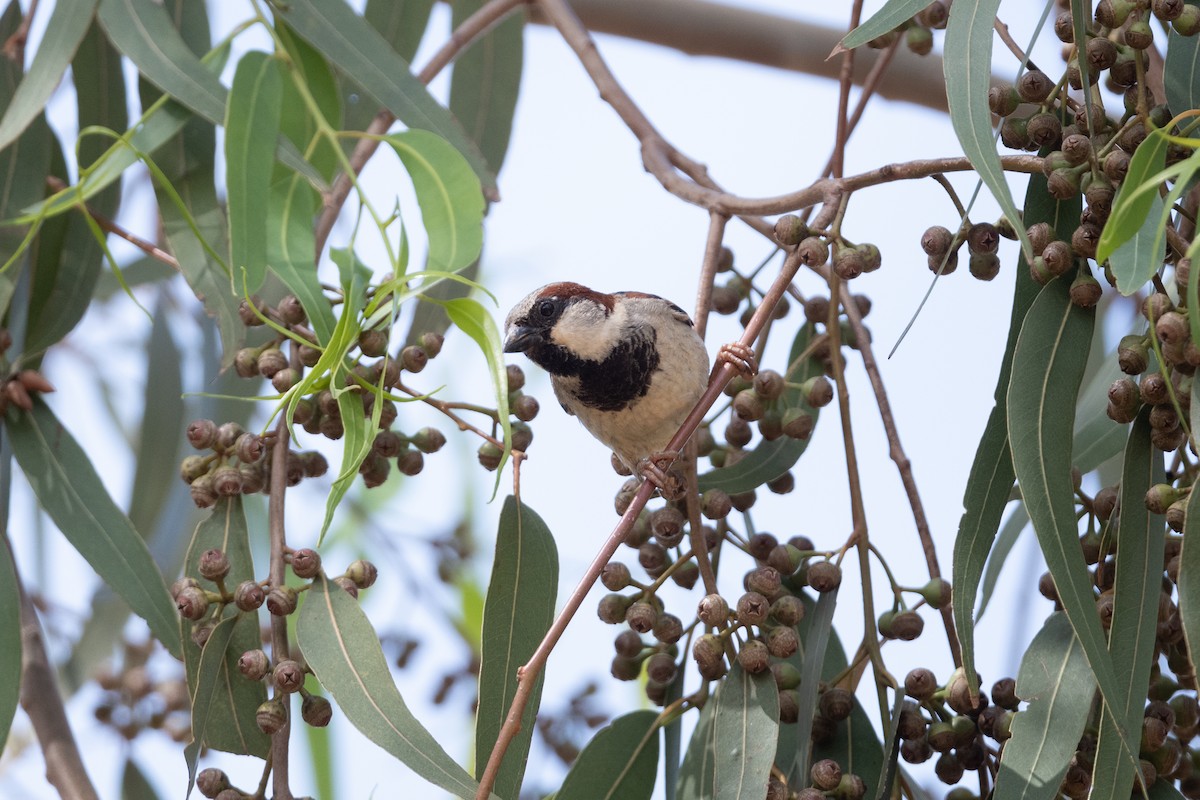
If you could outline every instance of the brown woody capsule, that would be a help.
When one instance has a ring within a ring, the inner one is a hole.
[[[797,246],[801,241],[809,236],[809,229],[802,219],[795,215],[790,214],[780,217],[777,221],[774,228],[775,238],[782,246]]]
[[[329,701],[321,696],[308,694],[304,696],[301,706],[301,715],[306,724],[315,727],[326,727],[332,719],[332,707]]]
[[[1001,87],[997,86],[989,89],[988,96],[989,110],[998,116],[1007,117],[1017,109],[1021,102],[1021,98],[1015,87]]]
[[[846,719],[852,711],[854,703],[853,696],[848,690],[838,687],[831,687],[821,694],[818,703],[819,710],[822,715],[836,722]]]
[[[971,253],[995,253],[998,248],[1000,237],[995,225],[988,223],[975,223],[969,230],[967,236],[967,244]]]
[[[996,253],[972,253],[968,262],[970,274],[976,279],[984,281],[991,281],[999,274],[1001,263]]]
[[[767,647],[772,656],[783,659],[789,657],[799,650],[799,636],[793,627],[787,626],[777,626],[769,631],[767,637]]]
[[[298,662],[289,659],[281,661],[277,664],[272,672],[272,681],[279,691],[290,694],[296,692],[303,686],[305,675],[305,670]]]
[[[205,798],[216,798],[218,794],[230,787],[228,776],[221,770],[213,768],[206,768],[199,773],[196,778],[196,787]]]
[[[176,606],[181,616],[185,619],[196,621],[204,617],[208,610],[209,605],[206,592],[198,587],[189,586],[179,591],[175,598]]]
[[[658,619],[658,609],[650,603],[645,601],[637,601],[630,605],[626,612],[625,621],[629,624],[630,628],[640,633],[649,633]]]
[[[242,581],[234,590],[234,604],[242,611],[253,611],[260,607],[266,599],[266,593],[262,586],[252,580]]]
[[[1143,373],[1147,369],[1149,360],[1149,343],[1147,337],[1134,334],[1123,336],[1118,345],[1118,363],[1122,372],[1128,375],[1137,375]]]
[[[197,450],[207,450],[212,448],[216,442],[217,432],[217,424],[210,419],[197,419],[188,424],[186,434],[189,444]]]
[[[229,573],[230,563],[228,558],[222,550],[214,548],[208,550],[201,554],[198,564],[198,573],[205,579],[211,581],[221,580]]]
[[[1057,16],[1054,23],[1054,31],[1057,38],[1064,44],[1070,44],[1074,42],[1074,30],[1072,17],[1070,11],[1064,11]]]
[[[922,235],[920,243],[923,250],[928,256],[940,258],[950,251],[954,241],[954,236],[948,229],[942,226],[931,226]]]
[[[1098,304],[1103,294],[1103,289],[1093,276],[1082,269],[1070,286],[1069,296],[1072,303],[1081,308],[1092,308]]]
[[[830,791],[838,787],[843,777],[841,768],[836,761],[829,759],[823,759],[813,764],[810,772],[810,776],[814,788],[824,791]]]
[[[770,604],[766,597],[756,592],[747,592],[739,598],[736,612],[738,620],[742,625],[761,625],[767,618],[770,611]]]
[[[273,735],[282,729],[287,724],[287,708],[280,699],[272,699],[261,704],[256,711],[256,722],[259,729],[268,735]]]
[[[272,589],[267,593],[266,604],[269,611],[273,616],[288,616],[296,610],[298,603],[298,593],[292,587],[280,586]]]
[[[260,649],[244,651],[239,658],[237,663],[240,673],[249,680],[256,681],[262,679],[270,669],[270,660],[266,653]]]
[[[1072,233],[1071,246],[1078,255],[1088,258],[1094,258],[1096,254],[1101,231],[1100,227],[1094,224],[1082,224]]]
[[[1200,8],[1189,4],[1185,6],[1181,12],[1179,17],[1172,21],[1171,25],[1175,32],[1182,36],[1189,37],[1196,35],[1200,30]]]
[[[892,632],[895,638],[905,641],[910,641],[919,637],[923,631],[924,621],[915,611],[908,610],[898,613],[893,617],[892,626]]]
[[[807,266],[818,266],[825,263],[829,256],[829,247],[821,238],[814,236],[809,236],[799,243],[796,251],[800,261]]]
[[[789,626],[796,626],[803,618],[806,611],[801,600],[793,595],[785,594],[773,603],[771,609],[771,616],[782,625]]]
[[[816,591],[820,593],[826,593],[836,590],[840,584],[842,577],[840,567],[829,561],[817,561],[809,566],[808,573],[808,584]]]
[[[291,564],[293,572],[297,577],[306,580],[314,578],[320,573],[321,565],[321,558],[318,552],[309,548],[304,548],[295,551],[292,555]]]
[[[750,640],[743,645],[737,656],[739,663],[745,671],[754,674],[762,673],[770,667],[770,655],[765,644],[757,640]]]
[[[1033,115],[1027,123],[1027,131],[1030,141],[1040,148],[1057,146],[1061,139],[1062,125],[1057,116],[1048,112],[1042,112]]]

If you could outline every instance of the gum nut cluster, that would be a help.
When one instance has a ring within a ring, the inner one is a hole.
[[[94,676],[101,692],[93,711],[95,719],[128,741],[134,741],[143,731],[154,730],[163,732],[176,742],[185,743],[191,739],[190,698],[186,681],[179,675],[161,678],[159,669],[151,670],[147,665],[156,648],[151,640],[140,643],[122,642],[119,668],[104,666]]]

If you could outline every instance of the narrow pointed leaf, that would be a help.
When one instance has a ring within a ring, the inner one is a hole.
[[[993,27],[1000,0],[968,0],[954,3],[951,7],[945,34],[943,63],[947,97],[952,125],[965,154],[1010,221],[1021,219],[1012,197],[996,148],[987,96],[990,88]],[[1025,254],[1033,252],[1023,224],[1015,226]]]
[[[368,0],[362,16],[406,63],[411,63],[428,25],[434,0]],[[361,89],[354,79],[354,75],[342,72],[343,98],[345,105],[344,119],[347,130],[365,130],[380,109],[378,103]]]
[[[1179,610],[1191,664],[1200,663],[1195,659],[1200,658],[1200,490],[1193,489],[1188,498],[1178,574]]]
[[[113,44],[135,64],[145,77],[181,103],[214,125],[224,124],[228,91],[192,52],[161,6],[153,0],[100,0],[99,19]],[[291,143],[276,139],[278,156],[283,163],[306,176],[315,186],[324,187],[324,180]]]
[[[482,226],[485,204],[479,181],[466,159],[442,137],[428,131],[417,129],[387,136],[386,140],[395,150],[413,182],[429,244],[427,269],[453,272],[469,265],[478,258],[482,247]]]
[[[995,538],[980,585],[979,596],[979,606],[974,616],[976,622],[981,619],[992,597],[1001,570],[1021,534],[1029,524],[1029,517],[1023,503],[1018,501],[1015,505]]]
[[[829,642],[833,636],[832,625],[837,596],[836,592],[819,593],[816,602],[810,606],[806,603],[807,610],[800,629],[803,646],[803,661],[801,665],[801,680],[798,689],[798,710],[794,765],[788,773],[792,778],[807,776],[813,758],[811,750],[812,730],[818,702],[820,680],[826,672],[828,659],[837,655],[836,648],[829,648]]]
[[[273,186],[268,218],[268,258],[272,271],[300,301],[319,342],[324,343],[330,341],[336,322],[329,300],[324,295],[317,274],[313,220],[316,207],[315,192],[297,176],[293,175],[276,182]]]
[[[153,786],[145,775],[132,758],[127,758],[124,765],[121,782],[121,800],[158,800],[158,795]]]
[[[890,0],[868,19],[845,36],[839,44],[839,48],[849,50],[857,48],[899,27],[929,5],[922,0]]]
[[[970,471],[963,503],[964,508],[953,550],[952,607],[965,673],[975,689],[973,610],[982,575],[1015,480],[1008,437],[1008,409],[1007,398],[1012,368],[1012,356],[1023,321],[1040,288],[1030,276],[1027,260],[1020,254],[1015,271],[1015,289],[1006,347],[1001,361],[994,398],[996,403],[990,414]],[[1025,200],[1024,215],[1025,225],[1047,222],[1066,240],[1078,224],[1081,202],[1078,198],[1063,202],[1056,201],[1049,195],[1045,176],[1035,175],[1030,177]]]
[[[29,481],[40,504],[64,535],[102,579],[124,599],[132,611],[145,619],[154,636],[175,656],[182,655],[177,633],[178,615],[165,583],[144,542],[127,517],[112,500],[86,454],[43,402],[36,400],[32,413],[11,408],[3,421],[18,464]]]
[[[75,54],[77,48],[91,25],[98,0],[60,0],[53,7],[41,40],[33,56],[29,71],[6,107],[0,122],[0,151],[14,142],[43,110]]]
[[[65,222],[66,228],[58,258],[39,258],[30,296],[26,348],[30,352],[41,352],[58,341],[75,327],[89,307],[102,267],[103,251],[83,215],[76,211]],[[125,87],[120,55],[107,41],[99,28],[94,25],[80,43],[72,63],[79,126],[83,128],[94,125],[117,130],[125,129],[128,119]],[[78,142],[77,153],[80,166],[87,170],[104,152],[109,144],[103,137],[86,136]],[[93,211],[115,219],[120,205],[120,187],[112,187],[92,198],[90,206]],[[50,252],[39,252],[43,256],[50,256]]]
[[[812,434],[802,440],[783,436],[771,441],[762,440],[743,458],[731,466],[714,469],[698,477],[700,491],[717,487],[731,494],[749,491],[780,476],[792,468],[806,450]],[[783,408],[799,408],[812,417],[814,428],[819,416],[819,409],[810,405],[800,389],[788,387],[785,391],[782,401]],[[823,367],[818,360],[810,357],[801,361],[793,372],[786,376],[789,383],[799,385],[816,376],[823,374]],[[810,344],[814,331],[811,325],[804,325],[797,333],[791,346],[788,362],[789,366],[795,363]]]
[[[320,682],[334,699],[337,707],[362,734],[405,764],[424,779],[464,800],[474,800],[477,784],[446,752],[412,714],[395,685],[374,629],[356,601],[322,575],[314,580],[303,601],[297,624],[298,641],[307,662]]]
[[[250,52],[239,61],[230,92],[225,124],[226,130],[225,142],[227,203],[231,257],[230,264],[236,285],[240,285],[244,269],[246,290],[253,293],[261,286],[267,267],[267,222],[275,143],[279,133],[283,91],[283,79],[278,60],[263,52]]]
[[[1164,558],[1164,520],[1162,515],[1152,514],[1146,509],[1145,498],[1150,486],[1165,481],[1161,452],[1152,446],[1150,436],[1149,410],[1147,406],[1133,423],[1126,447],[1120,487],[1120,508],[1116,539],[1116,570],[1113,613],[1109,635],[1109,648],[1126,703],[1112,709],[1117,719],[1122,720],[1127,731],[1140,730],[1145,704],[1145,692],[1155,658],[1155,647]],[[1125,750],[1119,737],[1115,735],[1112,715],[1104,714],[1101,719],[1093,776],[1093,800],[1126,800],[1134,788],[1138,756]]]
[[[1050,616],[1026,651],[1018,674],[1016,694],[1030,705],[1013,719],[1011,737],[1004,745],[993,800],[1050,800],[1058,797],[1061,780],[1076,750],[1090,711],[1095,690],[1094,677],[1069,621],[1061,612]]]
[[[1080,547],[1075,513],[1070,451],[1076,401],[1094,326],[1094,312],[1076,307],[1069,298],[1069,275],[1056,279],[1043,288],[1027,314],[1013,356],[1012,376],[1008,394],[1008,427],[1016,475],[1034,529],[1067,616],[1077,634],[1105,700],[1114,708],[1123,707],[1125,694],[1119,685],[1096,609],[1091,580]],[[1117,731],[1126,740],[1126,730]]]
[[[4,748],[18,704],[21,684],[22,658],[19,581],[11,551],[6,542],[0,542],[0,752]]]
[[[257,613],[238,613],[236,606],[228,605],[222,612],[223,658],[214,647],[215,632],[202,650],[191,639],[193,623],[180,619],[180,633],[189,688],[194,704],[201,704],[203,715],[193,714],[193,743],[228,752],[266,757],[271,740],[256,726],[256,708],[267,699],[264,683],[245,680],[236,666],[241,653],[262,647]],[[184,559],[183,575],[199,579],[199,560],[210,549],[220,549],[229,558],[230,570],[224,584],[232,592],[241,582],[256,579],[245,511],[241,497],[220,499],[195,528]],[[194,776],[195,762],[188,750],[189,774]],[[205,669],[215,670],[215,675],[205,676]]]
[[[146,535],[153,531],[160,516],[166,507],[168,494],[180,483],[177,473],[182,447],[182,432],[186,427],[181,370],[184,363],[184,357],[170,332],[175,319],[168,310],[166,296],[160,292],[150,332],[145,342],[146,358],[146,377],[143,392],[142,417],[137,439],[133,484],[128,513],[135,529]]]
[[[444,138],[465,157],[488,192],[495,191],[495,178],[478,149],[455,118],[431,96],[425,86],[413,76],[407,62],[399,56],[375,29],[341,0],[291,0],[285,5],[277,6],[275,10],[298,34],[307,40],[337,68],[354,78],[372,97],[408,126],[433,132]]]
[[[1189,109],[1200,108],[1200,42],[1194,36],[1184,37],[1171,29],[1167,41],[1167,47],[1163,77],[1165,88],[1167,106],[1177,114]]]
[[[889,723],[884,734],[884,766],[875,789],[875,800],[887,800],[892,794],[892,789],[898,773],[898,760],[900,743],[899,730],[900,715],[904,707],[905,692],[902,687],[896,691]]]
[[[505,501],[500,517],[493,568],[483,612],[482,645],[479,678],[479,700],[476,718],[475,752],[480,755],[477,777],[486,765],[484,756],[492,751],[517,688],[517,669],[529,660],[553,620],[558,582],[558,557],[553,537],[543,520],[531,509],[510,495]],[[495,793],[503,798],[518,797],[540,701],[541,675],[528,701],[517,737],[510,744],[495,784]]]
[[[716,708],[715,702],[708,702],[702,709],[688,745],[679,772],[676,800],[709,800],[714,797],[716,774],[716,750],[714,721]]]
[[[493,173],[499,174],[509,144],[522,73],[524,16],[519,12],[510,15],[477,39],[455,58],[451,79],[449,109],[463,125],[468,135],[479,147]],[[483,0],[464,0],[452,6],[452,25],[455,29],[483,5]]]
[[[188,784],[188,795],[194,786],[201,743],[205,741],[211,728],[217,730],[214,718],[219,715],[218,702],[228,696],[234,680],[242,679],[240,675],[231,675],[228,669],[227,654],[237,620],[233,617],[222,619],[211,632],[196,665],[194,686],[191,687],[191,703],[190,714],[192,739],[185,751],[189,779]]]
[[[1113,250],[1109,258],[1109,265],[1117,280],[1117,289],[1124,295],[1129,296],[1143,288],[1162,266],[1161,241],[1161,220],[1164,203],[1157,193],[1151,193],[1149,208],[1141,225],[1131,236]]]
[[[334,144],[320,135],[317,122],[313,117],[297,84],[301,83],[312,97],[321,117],[334,131],[343,129],[341,100],[336,76],[324,56],[295,34],[283,23],[276,25],[276,31],[283,43],[298,81],[288,79],[283,81],[283,95],[280,131],[299,151],[306,153],[309,161],[327,181],[331,181],[341,165]],[[284,166],[276,164],[276,180],[289,171]],[[318,142],[310,149],[313,141]]]
[[[658,755],[657,716],[653,711],[644,710],[633,712],[618,718],[597,733],[582,751],[555,796],[564,800],[648,800],[651,796],[656,778]]]
[[[1098,243],[1096,258],[1099,263],[1109,259],[1120,246],[1134,237],[1148,224],[1158,225],[1158,218],[1151,213],[1158,195],[1158,181],[1150,180],[1164,169],[1168,142],[1163,131],[1152,127],[1144,140],[1133,153],[1127,173],[1114,197],[1112,211],[1105,225]],[[1131,272],[1117,274],[1119,288],[1124,295],[1140,289],[1141,283],[1134,284],[1135,277]],[[1128,263],[1121,267],[1131,267]]]
[[[751,675],[736,663],[722,682],[715,699],[717,706],[714,722],[714,734],[716,751],[714,800],[759,800],[768,781],[775,754],[778,730],[779,702],[778,691],[770,671]]]

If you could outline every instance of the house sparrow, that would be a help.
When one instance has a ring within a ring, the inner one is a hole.
[[[705,345],[687,314],[676,305],[658,296],[637,292],[600,293],[573,282],[551,283],[531,293],[512,309],[505,322],[505,352],[522,352],[550,374],[555,395],[566,412],[577,417],[588,431],[611,450],[633,474],[647,474],[660,489],[664,456],[668,462],[679,454],[664,450],[708,386],[709,360]]]

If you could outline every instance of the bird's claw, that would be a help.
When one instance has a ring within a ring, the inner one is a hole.
[[[719,362],[727,363],[734,367],[741,376],[747,380],[752,379],[758,371],[757,363],[753,351],[749,347],[738,342],[722,344],[717,353],[717,358]]]
[[[679,451],[662,451],[651,455],[640,460],[637,465],[637,472],[657,488],[661,496],[669,500],[681,498],[687,491],[680,477],[668,471],[670,466],[679,456]]]

